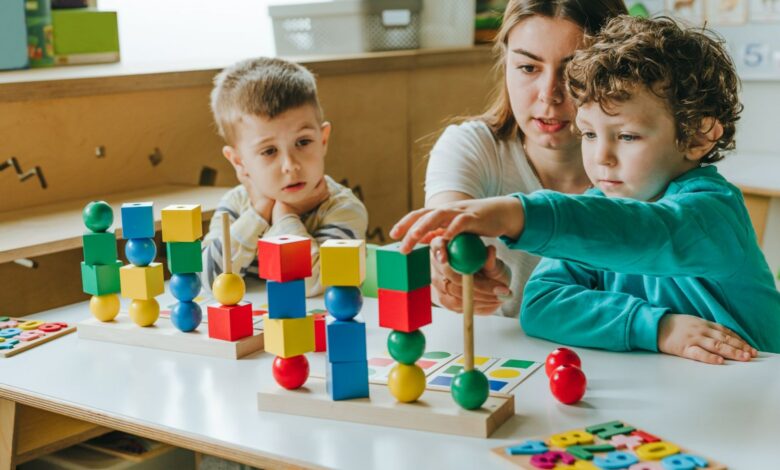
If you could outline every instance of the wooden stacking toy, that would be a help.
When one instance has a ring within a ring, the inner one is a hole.
[[[159,317],[160,307],[155,297],[164,292],[164,280],[162,264],[153,262],[156,254],[154,219],[152,202],[124,203],[121,208],[122,220],[122,237],[126,239],[125,254],[130,264],[122,267],[120,271],[121,296],[132,299],[129,308],[129,315],[132,321],[142,327],[153,325]]]
[[[272,365],[272,374],[277,383],[286,389],[293,390],[304,385],[309,375],[309,363],[305,353],[315,351],[314,316],[307,316],[305,278],[311,275],[311,242],[309,238],[291,235],[265,238],[258,241],[258,272],[260,277],[266,280],[266,289],[268,297],[268,314],[264,321],[265,343],[265,350],[277,356]]]
[[[101,321],[112,321],[120,311],[120,302],[118,293],[120,292],[120,269],[121,263],[117,258],[117,248],[115,235],[113,231],[107,231],[113,223],[113,211],[110,205],[103,201],[93,201],[85,206],[82,213],[83,222],[89,231],[82,236],[84,260],[81,264],[82,287],[84,292],[92,295],[89,306],[91,312],[95,318]]]
[[[422,369],[416,364],[425,352],[425,337],[420,328],[432,322],[432,314],[430,284],[430,254],[428,246],[418,245],[406,256],[399,251],[400,242],[376,249],[376,259],[380,326],[394,330],[388,335],[387,348],[392,358],[397,362],[388,376],[388,388],[396,399],[402,402],[412,402],[418,400],[425,390],[426,384],[426,377]]]
[[[170,319],[174,326],[181,331],[186,332],[195,330],[200,324],[202,320],[202,314],[201,307],[194,301],[201,289],[199,274],[202,270],[201,239],[202,232],[202,215],[200,205],[171,205],[162,210],[162,239],[166,243],[167,265],[171,276],[169,284],[172,295],[179,301],[171,308]]]
[[[487,399],[489,394],[489,383],[487,377],[479,370],[474,368],[473,311],[473,275],[483,267],[487,258],[487,249],[479,236],[468,233],[463,233],[458,235],[449,242],[447,247],[449,263],[452,268],[463,276],[462,290],[463,294],[464,350],[464,368],[453,380],[451,390],[453,398],[463,409],[479,409]]]

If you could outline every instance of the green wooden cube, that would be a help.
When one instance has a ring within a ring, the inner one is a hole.
[[[376,253],[378,288],[409,292],[430,284],[431,280],[430,273],[430,251],[428,245],[417,245],[407,256],[399,253],[400,241],[386,246],[378,247]]]
[[[84,262],[88,265],[109,265],[117,261],[117,242],[113,231],[105,232],[93,232],[85,233],[82,238],[83,242],[83,248]]]
[[[375,244],[366,244],[366,253],[365,278],[361,287],[361,291],[364,297],[378,298],[377,266],[376,257],[376,251],[379,246]]]
[[[120,279],[119,270],[123,263],[118,260],[114,260],[111,264],[99,265],[90,265],[81,261],[82,288],[84,292],[93,295],[102,295],[120,292]]]
[[[171,274],[194,273],[203,271],[202,265],[201,242],[200,240],[189,242],[170,242],[166,243],[167,259],[168,268]]]

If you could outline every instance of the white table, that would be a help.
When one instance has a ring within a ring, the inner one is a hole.
[[[550,395],[544,370],[540,369],[516,389],[516,415],[487,440],[348,423],[257,411],[256,395],[261,386],[272,382],[270,354],[260,353],[235,361],[84,340],[73,334],[0,362],[0,397],[9,400],[211,454],[267,468],[289,465],[320,466],[344,469],[391,468],[509,468],[507,463],[489,453],[489,449],[528,438],[619,419],[737,469],[776,468],[780,459],[775,449],[780,433],[780,356],[765,354],[750,363],[713,366],[659,354],[632,353],[622,354],[577,348],[589,381],[584,401],[574,407],[560,404]],[[496,317],[475,318],[476,352],[481,355],[543,360],[556,345],[524,336],[516,320]],[[429,350],[462,351],[461,316],[436,308],[433,324],[424,328]],[[377,302],[366,298],[362,314],[368,325],[369,353],[382,353],[388,331],[377,327]],[[86,302],[44,312],[34,317],[75,322],[89,315]],[[310,355],[313,370],[323,367],[323,353]],[[248,299],[260,304],[265,302],[262,294],[248,294]],[[309,299],[309,308],[322,307],[321,299]]]

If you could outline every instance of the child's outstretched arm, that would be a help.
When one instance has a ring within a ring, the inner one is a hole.
[[[522,232],[524,224],[524,210],[522,204],[514,197],[505,196],[480,199],[457,201],[438,208],[426,208],[412,211],[400,220],[390,231],[390,236],[396,239],[402,238],[401,253],[408,253],[418,243],[429,243],[435,236],[441,236],[446,239],[451,239],[460,232],[468,232],[487,237],[505,236],[515,239]]]
[[[599,284],[599,273],[574,263],[544,258],[525,287],[520,320],[524,331],[529,335],[571,345],[622,351],[641,349],[662,352],[712,364],[720,364],[726,359],[745,361],[756,355],[756,351],[736,334],[721,325],[694,316],[674,313],[667,308],[657,307],[640,298],[628,294],[601,290]]]

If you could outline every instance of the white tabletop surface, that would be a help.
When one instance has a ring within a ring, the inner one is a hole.
[[[776,446],[780,435],[780,355],[763,354],[753,362],[712,366],[665,355],[645,353],[617,353],[576,348],[589,382],[584,400],[575,406],[560,405],[550,394],[544,370],[540,369],[516,389],[516,415],[487,440],[333,421],[257,411],[256,394],[262,386],[272,383],[270,354],[260,353],[235,361],[85,340],[72,334],[0,362],[0,397],[5,390],[27,393],[162,430],[280,460],[342,469],[393,468],[512,468],[508,463],[489,453],[490,448],[539,436],[614,420],[624,421],[736,469],[779,468]],[[492,317],[475,318],[476,354],[542,361],[557,345],[525,336],[514,319]],[[462,351],[461,316],[436,308],[433,323],[424,328],[428,350]],[[369,353],[383,353],[388,330],[377,328],[377,300],[366,298],[361,316],[367,321]],[[90,316],[86,302],[41,313],[33,317],[74,322]],[[314,372],[323,367],[323,353],[309,355]],[[265,302],[263,294],[247,294],[257,305]],[[308,308],[322,307],[321,299],[309,299]]]

